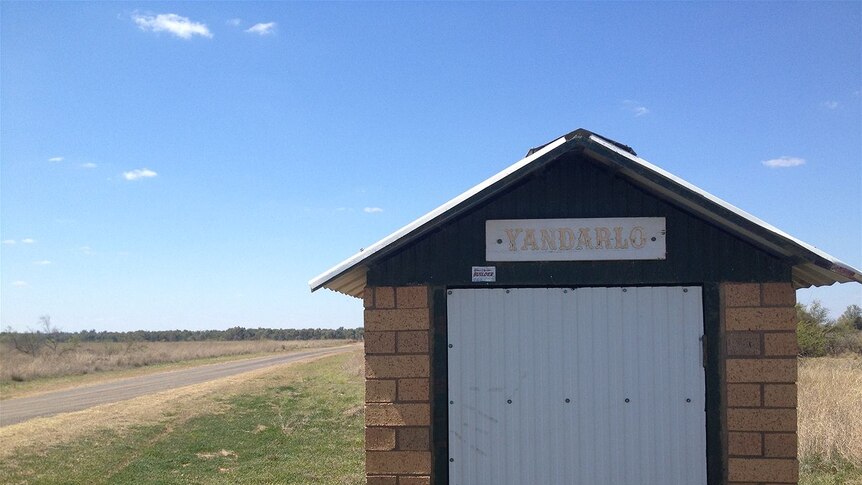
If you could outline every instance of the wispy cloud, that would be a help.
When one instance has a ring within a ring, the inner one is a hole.
[[[21,242],[23,244],[33,244],[37,241],[35,239],[29,238],[24,238],[26,239],[22,239]]]
[[[49,260],[39,260],[32,263],[35,265],[42,266],[46,266],[51,264],[51,261]]]
[[[29,286],[27,282],[19,280],[17,280],[12,282],[12,286],[18,288],[23,288]]]
[[[762,164],[770,168],[782,168],[793,167],[802,165],[806,163],[805,159],[797,157],[784,156],[776,158],[762,161]]]
[[[52,157],[47,160],[50,162],[62,162],[64,159],[64,157],[60,156],[55,156],[57,157]]]
[[[379,207],[365,207],[362,212],[369,213],[379,213],[383,212],[383,209]]]
[[[2,241],[2,244],[7,245],[12,245],[16,244],[16,241],[13,239],[7,239]]]
[[[636,117],[641,117],[651,112],[647,107],[640,103],[636,101],[630,100],[623,100],[623,108],[629,111]]]
[[[123,172],[123,176],[127,181],[132,181],[144,178],[152,178],[158,176],[157,172],[151,170],[147,168],[143,168],[141,169],[136,169],[129,171]]]
[[[269,35],[275,32],[276,22],[270,22],[268,23],[258,23],[249,28],[245,30],[245,32],[260,35]]]
[[[77,249],[83,254],[89,256],[95,254],[93,250],[90,246],[82,246],[81,247]]]
[[[93,169],[97,168],[97,164],[92,162],[87,162],[80,165],[81,168],[89,169]]]
[[[237,27],[237,26],[241,25],[242,21],[242,19],[238,18],[231,18],[233,19],[229,19],[226,23],[231,26]]]
[[[833,110],[837,109],[840,105],[838,101],[832,100],[828,100],[820,103],[820,107],[831,110]]]
[[[196,35],[212,39],[213,35],[205,24],[192,21],[188,18],[172,13],[152,15],[146,15],[135,13],[131,17],[141,30],[155,32],[167,32],[177,37],[185,39],[189,39]]]

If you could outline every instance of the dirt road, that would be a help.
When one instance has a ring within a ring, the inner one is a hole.
[[[216,379],[270,366],[294,362],[312,357],[337,354],[356,349],[355,345],[295,352],[287,354],[205,365],[192,368],[121,379],[93,385],[85,386],[33,396],[0,401],[0,427],[22,422],[33,418],[80,410],[94,406],[129,399],[140,396]]]

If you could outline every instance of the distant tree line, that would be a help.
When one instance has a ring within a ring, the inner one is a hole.
[[[85,330],[74,332],[61,331],[51,324],[50,316],[40,316],[40,327],[22,332],[13,331],[9,328],[0,333],[0,339],[22,352],[34,355],[43,347],[55,348],[60,343],[111,342],[157,342],[275,340],[279,341],[296,340],[313,340],[336,339],[363,340],[364,328],[350,328],[340,327],[336,329],[316,328],[292,329],[257,328],[234,327],[224,330],[139,330],[128,332]]]

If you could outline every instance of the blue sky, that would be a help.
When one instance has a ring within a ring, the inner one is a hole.
[[[359,326],[362,318],[360,301],[327,291],[308,293],[307,280],[519,159],[528,149],[581,126],[632,146],[644,158],[859,268],[862,264],[862,3],[845,3],[77,3],[4,3],[0,4],[0,183],[0,274],[0,325],[24,329],[47,313],[64,330],[96,329]],[[862,284],[798,291],[800,301],[822,300],[837,315],[850,303],[862,303]]]

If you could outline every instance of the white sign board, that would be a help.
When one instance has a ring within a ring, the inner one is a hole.
[[[471,280],[473,282],[496,282],[496,266],[473,266],[471,271],[472,275]]]
[[[486,220],[486,261],[586,261],[609,260],[666,260],[666,220],[662,217],[644,217],[637,218],[530,219],[516,220]]]

